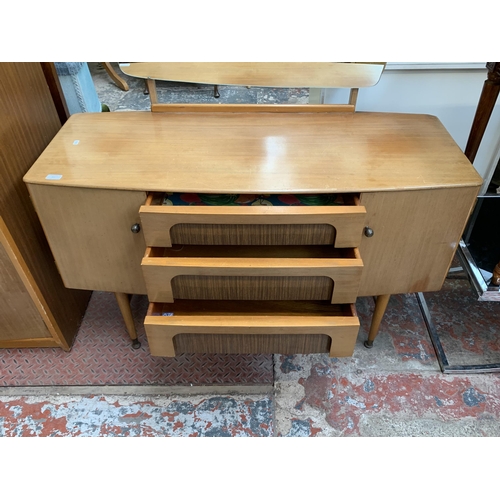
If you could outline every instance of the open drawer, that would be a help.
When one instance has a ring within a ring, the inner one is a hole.
[[[330,357],[345,357],[353,354],[359,327],[359,322],[354,305],[332,305],[325,301],[298,302],[292,301],[199,301],[178,300],[173,304],[151,303],[145,319],[145,328],[151,354],[155,356],[163,356],[172,357],[181,353],[238,353],[242,354],[273,353],[287,354],[300,353],[329,352]]]
[[[164,204],[172,200],[163,193],[150,193],[146,203],[140,209],[141,224],[147,246],[169,247],[173,244],[202,245],[334,245],[339,248],[358,247],[361,240],[366,214],[365,208],[359,205],[359,197],[351,194],[336,195],[242,195],[231,202],[232,198],[240,195],[178,195],[172,199],[177,202],[180,196],[198,197],[201,201],[197,204],[186,205]],[[308,205],[305,203],[323,203],[329,205]],[[285,205],[285,201],[291,203],[297,199],[297,204]],[[221,197],[221,203],[230,203],[223,205],[215,205]],[[245,203],[237,203],[242,197]],[[277,206],[270,203],[282,203]]]
[[[333,303],[352,303],[356,301],[363,265],[358,249],[337,249],[331,246],[176,246],[169,248],[147,248],[141,264],[150,302],[172,302],[176,299],[264,300],[327,300]]]

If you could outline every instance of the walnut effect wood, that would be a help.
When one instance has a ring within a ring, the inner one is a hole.
[[[123,73],[133,77],[149,79],[215,85],[224,85],[293,88],[335,88],[368,87],[378,84],[386,63],[344,63],[328,62],[320,63],[298,62],[262,62],[235,62],[227,63],[193,62],[189,63],[181,62],[173,63],[161,62],[132,63],[119,66]]]
[[[265,224],[241,224],[191,224],[174,224],[169,234],[165,233],[158,239],[164,240],[168,238],[173,244],[196,245],[334,245],[336,241],[336,231],[332,225],[322,224]],[[357,239],[361,239],[361,230]],[[155,244],[155,246],[165,246],[162,244]],[[359,246],[359,242],[355,245],[348,246]]]
[[[297,250],[292,247],[279,247],[274,249],[267,247],[235,247],[218,250],[210,247],[202,250],[207,256],[182,256],[183,250],[168,253],[166,257],[155,255],[154,249],[148,248],[142,261],[142,267],[149,299],[153,302],[173,302],[175,297],[172,287],[172,280],[178,276],[229,277],[260,277],[258,282],[250,280],[249,284],[256,284],[258,288],[241,286],[238,291],[243,299],[263,299],[257,295],[259,290],[266,289],[264,277],[329,277],[334,283],[331,303],[353,303],[356,299],[363,263],[356,248],[341,258],[323,258],[323,250],[316,247],[307,247]],[[214,288],[217,284],[231,287],[231,280],[225,282],[217,279],[208,281],[208,286]],[[303,292],[301,280],[296,280],[298,288],[297,293]],[[276,292],[270,291],[269,299],[278,299]],[[305,286],[306,290],[311,284],[306,282]],[[303,300],[311,297],[302,297]],[[277,254],[281,257],[273,257]],[[213,294],[217,294],[216,288]]]
[[[335,229],[329,232],[327,244],[333,244],[337,247],[357,247],[360,243],[367,210],[361,206],[302,206],[298,207],[266,206],[201,206],[158,206],[145,204],[140,210],[141,223],[147,246],[172,246],[171,232],[174,226],[195,224],[190,233],[195,233],[204,225],[211,227],[213,231],[205,230],[209,239],[225,239],[225,244],[259,244],[259,241],[275,239],[282,242],[287,239],[299,238],[303,238],[311,244],[325,244],[320,240],[315,242],[314,232],[324,232],[323,227],[315,231],[317,225],[330,225]],[[189,226],[173,241],[186,244],[185,239],[190,238]],[[300,231],[294,230],[293,225],[301,225]],[[229,243],[232,239],[237,243]],[[267,225],[273,226],[268,230]],[[223,227],[230,224],[228,228]]]
[[[48,346],[70,348],[84,314],[90,296],[89,292],[65,289],[41,226],[22,178],[60,129],[61,123],[45,76],[40,63],[0,63],[0,136],[2,140],[2,151],[0,155],[0,214],[12,239],[12,247],[17,249],[22,260],[32,278],[32,284],[38,288],[46,315],[51,315],[54,329],[50,341],[43,330],[39,337],[29,340],[25,338],[23,318],[19,317],[18,339],[2,343],[2,347],[44,347]],[[31,308],[32,300],[28,295],[27,309]]]
[[[180,113],[165,115],[146,112],[82,113],[73,115],[23,179],[29,184],[49,184],[89,188],[163,192],[264,194],[287,193],[353,193],[427,189],[480,185],[481,178],[437,118],[429,115],[382,113],[257,113],[253,114],[233,113],[196,114]],[[63,176],[57,181],[46,180],[49,173]]]
[[[171,305],[151,304],[145,320],[145,327],[152,356],[174,356],[181,351],[175,349],[174,338],[185,334],[200,334],[200,341],[205,339],[209,342],[203,346],[210,352],[210,343],[223,344],[220,337],[229,335],[227,346],[228,352],[232,352],[235,339],[238,343],[238,352],[268,352],[279,352],[275,336],[283,335],[287,338],[297,335],[302,337],[312,335],[325,335],[330,337],[329,350],[330,357],[352,356],[360,323],[352,306],[328,309],[325,303],[306,303],[301,311],[301,304],[282,302],[244,302],[225,301],[221,303],[216,301],[179,301]],[[161,316],[164,307],[173,312],[173,316]],[[209,314],[205,315],[198,310],[209,309]],[[192,302],[185,309],[184,302]],[[190,312],[194,309],[199,311]]]
[[[173,341],[176,355],[187,353],[252,354],[258,353],[267,354],[278,354],[289,355],[296,354],[329,353],[332,342],[330,336],[322,334],[297,334],[293,335],[283,334],[276,335],[268,333],[264,335],[252,334],[190,334],[182,333],[174,336]]]
[[[181,299],[204,300],[212,299],[219,300],[331,300],[334,284],[331,278],[319,276],[228,276],[180,275],[172,278],[171,284],[173,297]]]
[[[135,294],[146,294],[146,290],[140,264],[146,248],[142,234],[133,234],[130,227],[139,222],[139,207],[146,201],[146,194],[142,192],[127,191],[97,190],[51,186],[29,185],[33,202],[38,211],[45,233],[49,240],[61,275],[67,287],[88,290],[97,290]]]

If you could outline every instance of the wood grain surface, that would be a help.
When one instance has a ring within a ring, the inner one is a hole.
[[[88,292],[68,290],[64,287],[26,186],[23,182],[23,177],[60,129],[61,123],[40,63],[0,63],[0,135],[1,141],[0,164],[0,215],[5,222],[5,226],[46,303],[46,307],[56,323],[60,337],[57,342],[53,340],[51,345],[61,345],[68,350],[72,342],[83,316],[90,296]],[[47,341],[43,334],[40,345],[47,346]],[[19,336],[24,337],[24,329],[20,325]],[[36,346],[36,340],[30,340],[29,346]],[[23,340],[22,345],[26,345],[27,340]]]
[[[385,67],[384,63],[289,62],[221,62],[217,63],[207,62],[141,62],[137,63],[120,64],[121,71],[130,76],[148,79],[217,85],[232,85],[293,88],[297,87],[336,88],[367,87],[375,85],[379,80]]]
[[[197,352],[202,347],[207,352],[252,352],[256,353],[288,351],[291,337],[298,335],[300,339],[292,345],[298,353],[301,346],[308,352],[324,352],[327,345],[330,356],[350,356],[353,352],[359,328],[359,321],[353,306],[332,306],[324,302],[312,302],[238,301],[178,301],[170,305],[151,304],[145,320],[145,327],[151,352],[155,356],[173,356],[185,350],[186,344],[182,345],[183,341]],[[181,342],[181,347],[176,345],[175,336],[184,334],[195,335],[194,339],[188,337]],[[313,342],[305,342],[304,337],[315,335]],[[173,316],[162,316],[163,311],[173,311]],[[323,335],[331,338],[325,343]],[[200,314],[199,309],[208,313]]]
[[[141,222],[147,246],[172,246],[172,237],[174,243],[191,244],[241,244],[245,245],[274,244],[333,244],[337,247],[355,247],[359,246],[366,215],[365,207],[350,205],[330,206],[182,206],[147,205],[140,208]]]
[[[294,113],[280,114],[268,113],[156,114],[148,112],[128,112],[124,113],[87,113],[73,115],[23,179],[29,183],[84,187],[147,191],[211,193],[317,193],[389,191],[481,185],[482,179],[437,118],[429,115],[382,113]]]

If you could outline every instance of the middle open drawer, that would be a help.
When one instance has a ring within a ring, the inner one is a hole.
[[[355,303],[363,265],[357,248],[337,249],[329,245],[321,246],[175,246],[168,248],[148,247],[141,263],[150,302],[172,302],[176,299],[253,300],[327,300],[333,303]]]

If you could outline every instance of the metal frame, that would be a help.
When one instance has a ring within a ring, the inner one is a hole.
[[[477,266],[464,241],[461,240],[456,254],[463,268],[467,274],[472,287],[476,293],[479,301],[500,301],[500,286],[492,286],[487,283],[478,266]]]
[[[438,332],[434,324],[426,302],[423,293],[420,292],[416,294],[418,302],[432,342],[440,368],[443,373],[489,373],[500,372],[500,363],[477,365],[450,365],[447,358],[441,343]]]
[[[470,239],[471,233],[483,201],[483,197],[478,197],[477,202],[468,224],[464,233],[464,239],[460,240],[456,254],[461,267],[450,269],[450,273],[456,270],[465,272],[473,290],[476,294],[479,301],[500,301],[500,287],[489,285],[476,263],[469,250],[466,242]],[[445,373],[488,373],[500,372],[500,363],[471,365],[450,365],[441,343],[438,330],[434,324],[423,293],[416,294],[421,311],[442,372]]]
[[[472,287],[477,295],[479,301],[500,301],[500,286],[491,286],[482,273],[471,254],[467,245],[469,241],[477,218],[483,204],[484,199],[494,197],[498,197],[498,195],[489,195],[487,196],[478,196],[476,204],[464,232],[463,238],[460,242],[456,254],[464,271],[466,272]]]

